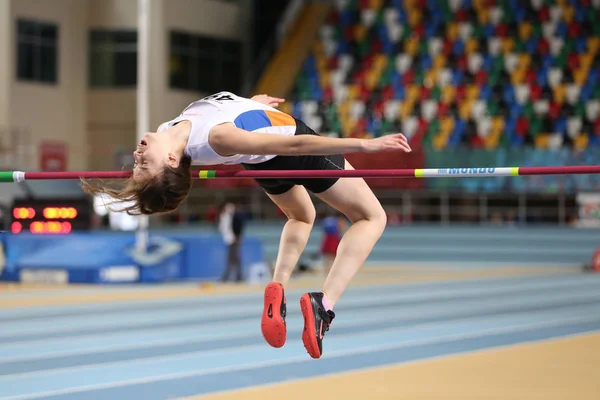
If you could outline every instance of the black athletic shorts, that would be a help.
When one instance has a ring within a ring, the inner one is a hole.
[[[242,164],[242,167],[247,170],[345,170],[345,158],[340,154],[325,156],[278,156],[266,162],[255,164]],[[336,183],[339,178],[283,179],[275,178],[277,179],[254,179],[267,193],[274,195],[282,194],[290,190],[293,186],[298,185],[304,186],[308,190],[314,193],[321,193],[328,189]],[[296,124],[296,130],[295,135],[319,135],[301,121],[295,118]]]

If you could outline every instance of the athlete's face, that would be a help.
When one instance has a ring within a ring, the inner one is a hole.
[[[169,138],[165,135],[158,134],[155,132],[149,132],[144,135],[133,154],[135,163],[134,161],[133,175],[134,179],[144,179],[156,176],[162,172],[167,166],[176,167],[177,165],[175,157],[169,152],[170,146]]]

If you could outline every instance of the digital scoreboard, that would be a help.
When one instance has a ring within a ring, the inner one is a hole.
[[[12,219],[10,230],[13,234],[27,233],[36,234],[68,234],[74,231],[90,230],[91,226],[92,216],[93,211],[91,202],[86,199],[20,199],[13,202],[12,211]]]

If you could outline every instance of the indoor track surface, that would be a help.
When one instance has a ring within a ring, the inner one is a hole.
[[[183,284],[139,287],[22,287],[0,283],[0,399],[108,400],[133,399],[153,400],[188,398],[213,399],[320,399],[597,399],[600,389],[600,274],[584,274],[578,269],[554,267],[485,267],[459,268],[365,267],[335,309],[337,316],[325,338],[323,359],[313,361],[302,347],[299,297],[305,291],[318,289],[321,276],[295,280],[288,290],[288,340],[284,348],[274,349],[265,344],[260,331],[263,286],[251,286]]]

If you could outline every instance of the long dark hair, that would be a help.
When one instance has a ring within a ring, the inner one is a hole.
[[[82,180],[82,189],[87,193],[93,196],[105,193],[113,199],[107,207],[115,211],[123,211],[130,215],[146,215],[166,213],[176,210],[187,196],[192,186],[191,171],[191,157],[183,155],[178,166],[174,168],[166,166],[162,173],[149,179],[138,181],[129,178],[120,189],[114,189],[109,187],[102,182],[95,184],[88,181]]]

